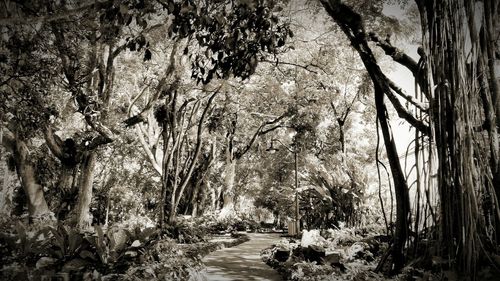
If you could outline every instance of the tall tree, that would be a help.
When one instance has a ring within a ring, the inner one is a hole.
[[[374,85],[375,102],[377,113],[377,118],[380,125],[393,178],[397,204],[396,221],[396,229],[392,246],[392,264],[391,269],[397,272],[404,266],[405,260],[404,248],[407,240],[409,227],[410,205],[407,183],[399,161],[399,156],[387,119],[387,108],[384,100],[387,95],[393,104],[399,115],[404,118],[418,130],[425,134],[429,134],[429,126],[417,119],[403,107],[395,96],[389,80],[382,71],[367,41],[367,35],[361,15],[345,4],[340,1],[333,0],[329,1],[321,1],[327,12],[342,30],[358,53]]]
[[[498,243],[499,233],[499,170],[498,111],[500,107],[499,99],[498,74],[495,65],[498,59],[495,55],[498,51],[496,36],[498,29],[498,20],[499,5],[497,1],[458,1],[454,0],[437,2],[416,0],[421,17],[424,55],[423,65],[424,77],[427,83],[423,91],[431,93],[430,102],[433,109],[431,120],[438,158],[438,172],[437,183],[441,199],[441,254],[457,269],[474,278],[476,274],[480,252],[486,250],[478,245],[486,243]],[[489,225],[481,216],[481,209],[486,211],[483,215],[491,217],[495,228],[495,236],[486,235]],[[489,204],[481,207],[486,202],[481,202],[478,197],[480,193],[487,194]],[[487,160],[482,162],[479,158]]]

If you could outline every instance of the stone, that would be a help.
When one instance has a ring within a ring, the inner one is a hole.
[[[322,247],[314,245],[310,245],[306,248],[302,248],[305,260],[311,262],[315,261],[318,264],[322,264],[325,257],[325,249]]]
[[[139,240],[135,240],[131,245],[132,248],[140,247],[141,246],[141,242]]]
[[[373,261],[374,258],[372,253],[369,250],[369,246],[367,243],[363,242],[356,242],[348,249],[347,253],[350,260],[358,259],[362,259],[368,261],[368,262]]]
[[[333,267],[339,268],[341,272],[345,272],[346,268],[342,262],[341,264],[341,259],[342,257],[340,253],[332,253],[327,255],[326,255],[324,259],[324,264],[328,264]]]
[[[116,251],[118,252],[122,250],[126,247],[126,243],[128,238],[128,236],[125,230],[121,229],[118,229],[111,234],[113,237],[115,244],[114,242],[114,247],[110,250]]]
[[[301,242],[301,246],[305,248],[311,245],[320,246],[324,246],[326,242],[326,240],[320,235],[320,231],[318,230],[309,230],[311,231],[304,230],[302,235]]]
[[[284,262],[287,261],[290,256],[290,251],[282,247],[278,247],[275,252],[274,255],[274,259],[275,259],[280,262]]]
[[[342,256],[338,253],[332,253],[327,255],[326,255],[324,259],[325,263],[325,264],[340,263],[341,257]]]
[[[137,257],[138,253],[135,251],[126,251],[124,255],[124,256],[129,258],[133,258]]]

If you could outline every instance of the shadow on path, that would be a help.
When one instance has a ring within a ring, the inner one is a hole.
[[[270,246],[280,240],[279,234],[266,234],[250,233],[249,236],[251,240],[232,248],[227,248],[216,251],[206,256],[203,261],[206,267],[205,277],[209,280],[218,281],[241,280],[254,280],[265,281],[263,280],[275,281],[282,280],[279,274],[274,270],[263,262],[260,257],[260,251],[265,248]]]

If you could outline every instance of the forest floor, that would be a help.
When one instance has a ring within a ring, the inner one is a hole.
[[[207,269],[203,273],[208,280],[215,280],[219,281],[230,280],[257,280],[262,281],[267,280],[272,281],[283,280],[277,272],[262,261],[260,254],[261,250],[266,248],[276,243],[282,239],[278,234],[272,234],[252,233],[248,235],[251,240],[235,247],[222,249],[211,253],[202,259]]]

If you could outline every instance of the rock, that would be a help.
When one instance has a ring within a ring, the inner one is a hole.
[[[306,248],[302,248],[305,260],[308,261],[312,262],[314,261],[318,263],[318,264],[322,264],[325,257],[325,249],[322,247],[314,245],[310,245]]]
[[[332,253],[327,255],[326,255],[324,259],[324,264],[328,264],[332,266],[333,267],[339,268],[341,272],[345,272],[346,268],[341,261],[341,259],[342,257],[340,253]]]
[[[363,259],[369,262],[374,260],[373,254],[369,251],[369,246],[367,243],[363,242],[356,242],[349,248],[347,253],[350,260],[359,259]]]
[[[327,255],[326,255],[324,259],[325,263],[325,264],[340,263],[341,257],[342,256],[338,253],[332,253]]]
[[[50,266],[56,263],[57,261],[57,259],[48,257],[41,257],[36,263],[36,268],[38,269]]]
[[[139,254],[135,251],[126,251],[124,255],[126,256],[124,257],[133,258],[135,257]]]
[[[290,256],[290,251],[282,247],[278,247],[280,248],[276,248],[276,252],[274,254],[274,259],[275,259],[280,262],[284,262],[287,261]]]
[[[310,231],[304,230],[302,236],[301,242],[301,246],[305,248],[309,246],[310,245],[320,246],[324,246],[326,242],[326,241],[320,234],[319,230],[312,230]]]
[[[300,245],[292,249],[292,256],[295,258],[293,259],[300,260],[304,260],[303,248]]]
[[[117,251],[118,252],[124,249],[125,248],[128,237],[128,236],[125,230],[121,229],[119,229],[112,233],[113,238],[115,243],[113,248],[111,250]]]
[[[131,245],[132,248],[135,248],[141,246],[141,242],[139,240],[135,240]]]

